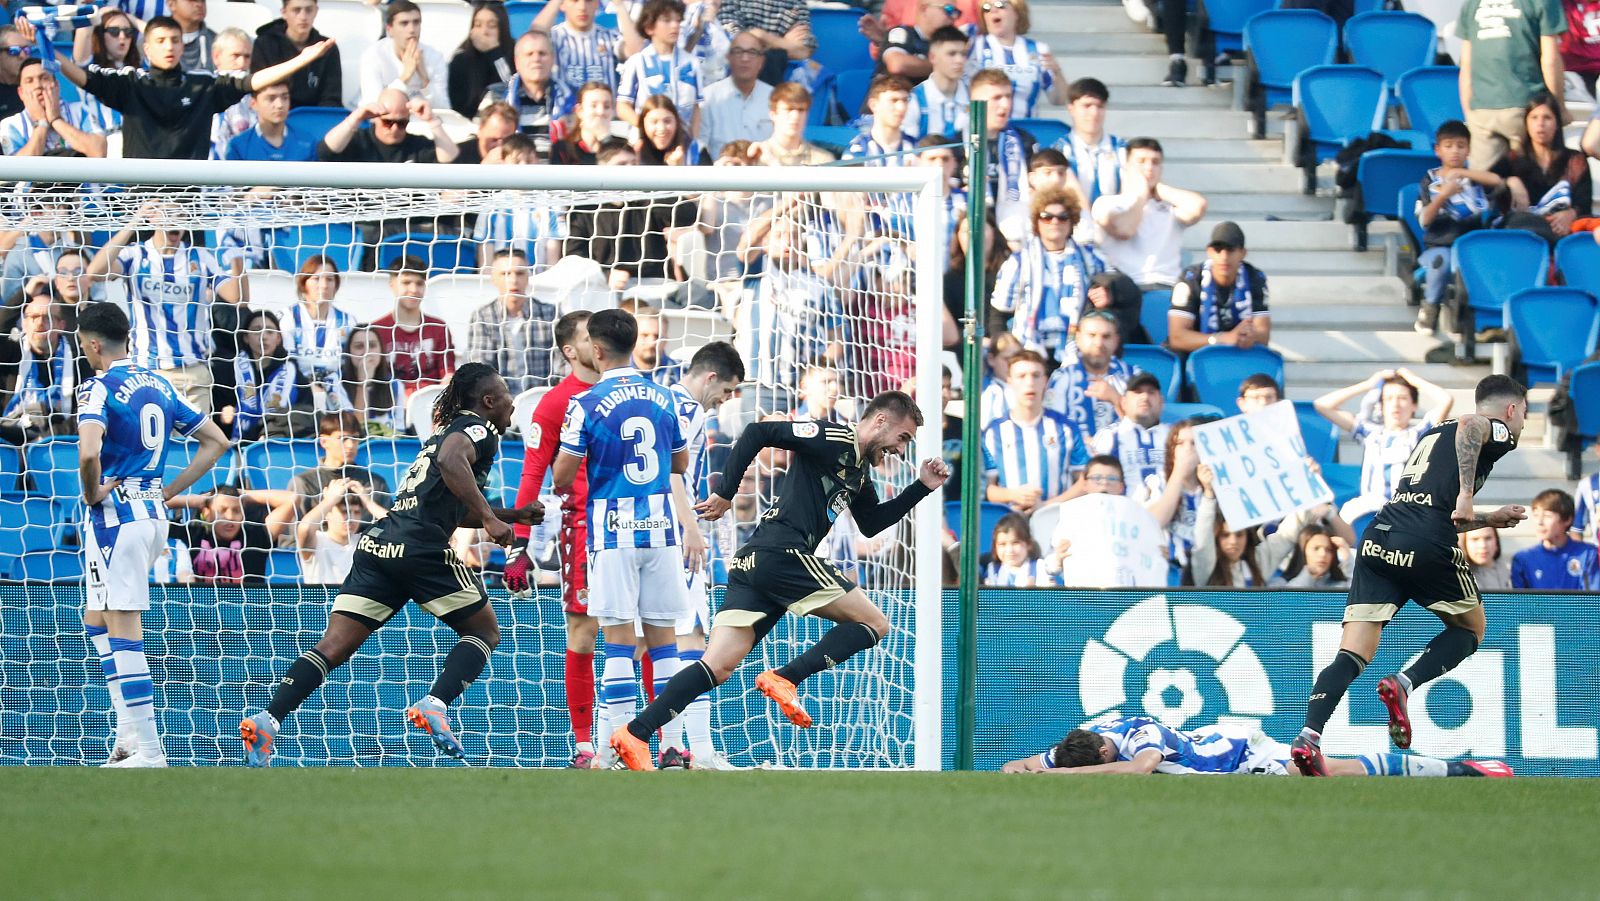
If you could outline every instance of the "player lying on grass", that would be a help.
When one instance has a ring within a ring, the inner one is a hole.
[[[1300,775],[1292,763],[1289,745],[1268,738],[1256,727],[1223,723],[1187,732],[1170,728],[1149,717],[1125,717],[1072,730],[1058,745],[1043,753],[1004,764],[1002,773],[1032,772],[1065,775],[1111,774],[1238,775]],[[1510,777],[1513,771],[1500,761],[1445,761],[1418,755],[1376,752],[1353,759],[1326,759],[1327,776]]]
[[[889,634],[890,622],[865,594],[832,564],[814,555],[839,512],[848,508],[863,535],[873,537],[896,523],[948,479],[948,468],[937,456],[921,463],[918,479],[891,500],[880,502],[870,472],[887,455],[903,456],[924,418],[912,397],[900,391],[879,393],[867,406],[855,428],[822,422],[763,422],[747,425],[728,458],[716,492],[696,508],[705,520],[714,521],[729,511],[746,469],[764,447],[792,451],[792,461],[776,501],[750,538],[729,563],[729,583],[703,658],[681,669],[642,713],[610,738],[620,761],[633,770],[653,769],[647,739],[697,699],[722,683],[787,612],[817,615],[838,623],[813,646],[786,665],[759,675],[756,688],[777,703],[793,724],[806,728],[813,722],[797,697],[796,684],[877,644]]]
[[[413,598],[460,635],[428,695],[405,712],[409,722],[428,733],[441,752],[459,758],[464,750],[448,726],[447,707],[479,677],[499,639],[499,625],[480,578],[449,548],[450,535],[458,528],[482,528],[494,542],[509,546],[513,538],[512,522],[538,523],[544,512],[539,504],[513,510],[492,508],[483,493],[499,449],[500,436],[511,423],[512,397],[505,381],[490,366],[470,362],[457,370],[434,405],[433,422],[436,431],[398,486],[390,512],[363,532],[321,641],[294,661],[279,683],[268,709],[245,719],[239,724],[248,766],[268,766],[275,737],[283,720],[296,709],[383,624]]]

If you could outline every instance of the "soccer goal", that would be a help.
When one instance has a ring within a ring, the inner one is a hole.
[[[240,759],[235,726],[242,711],[260,708],[286,665],[320,636],[330,604],[341,520],[356,528],[373,518],[429,433],[430,381],[452,360],[484,359],[502,369],[518,394],[518,427],[506,438],[489,492],[510,501],[521,478],[527,418],[542,389],[567,372],[549,329],[559,314],[632,302],[659,322],[659,380],[711,340],[734,342],[750,375],[739,396],[717,411],[710,468],[715,473],[740,427],[763,416],[825,416],[848,422],[881,389],[912,389],[926,415],[912,457],[940,454],[942,283],[951,237],[938,168],[586,167],[236,163],[5,157],[0,165],[0,247],[10,247],[4,291],[21,292],[9,318],[22,330],[24,367],[49,376],[22,376],[0,419],[0,656],[0,764],[70,764],[102,761],[112,731],[105,686],[79,620],[83,600],[72,360],[53,366],[78,296],[122,302],[133,312],[136,361],[178,374],[188,396],[216,410],[237,446],[196,489],[226,496],[172,511],[171,558],[160,565],[145,627],[162,734],[172,764],[232,764]],[[896,632],[878,647],[802,686],[818,727],[798,731],[750,687],[756,672],[784,662],[822,634],[821,622],[789,619],[714,700],[717,742],[736,764],[808,768],[939,769],[941,760],[941,505],[935,497],[890,532],[868,539],[842,519],[820,552],[840,563],[888,613]],[[456,708],[470,763],[556,767],[571,756],[561,678],[565,642],[549,530],[534,534],[544,589],[534,600],[514,600],[497,587],[502,553],[463,532],[458,550],[486,575],[504,636],[487,672]],[[415,605],[389,623],[286,727],[275,751],[278,765],[433,765],[431,745],[405,728],[400,711],[432,674],[454,637]],[[785,461],[768,453],[751,469],[729,522],[716,532],[712,556],[725,560],[763,513]],[[371,473],[371,491],[330,501],[315,528],[299,528],[329,493],[305,472],[338,463]],[[914,459],[888,462],[873,473],[880,495],[892,495],[916,477]],[[324,413],[353,412],[364,434],[317,436]],[[181,469],[190,448],[168,443],[168,473]]]

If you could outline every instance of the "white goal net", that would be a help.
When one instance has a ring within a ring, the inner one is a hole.
[[[510,506],[522,476],[528,418],[539,395],[568,372],[550,332],[564,312],[628,305],[647,333],[635,355],[665,385],[709,341],[732,341],[749,371],[740,394],[714,413],[709,468],[715,473],[743,425],[766,416],[849,420],[879,390],[913,390],[928,417],[913,457],[939,453],[942,212],[929,169],[803,169],[183,163],[0,159],[0,249],[6,249],[0,331],[17,349],[0,367],[0,649],[0,764],[100,763],[112,733],[106,688],[80,622],[83,568],[72,384],[86,375],[71,339],[73,304],[87,298],[117,301],[132,313],[135,361],[169,373],[193,401],[207,405],[236,446],[171,512],[170,558],[157,567],[145,628],[161,732],[173,764],[235,764],[239,714],[262,707],[285,666],[320,637],[341,568],[335,548],[377,516],[428,432],[428,407],[449,367],[474,359],[497,366],[518,394],[517,426],[504,442],[490,494]],[[789,619],[714,698],[715,740],[736,765],[937,769],[940,732],[939,502],[928,500],[911,519],[872,539],[841,522],[820,553],[840,563],[888,613],[896,631],[885,643],[802,686],[819,726],[795,730],[750,685],[756,672],[785,662],[822,634],[821,622]],[[541,594],[516,601],[499,588],[503,552],[462,531],[457,548],[488,582],[504,636],[488,670],[457,706],[469,762],[503,766],[562,766],[572,754],[562,679],[565,642],[552,530],[535,530]],[[428,741],[404,727],[401,711],[431,680],[455,636],[414,605],[389,623],[287,723],[275,749],[278,765],[434,765]],[[714,555],[725,560],[769,503],[786,461],[769,452],[747,474],[730,525],[715,532]],[[915,478],[912,460],[889,463],[873,473],[880,495],[891,496]],[[168,447],[168,473],[183,467],[191,448],[175,440]],[[344,477],[371,487],[338,500],[329,484]]]

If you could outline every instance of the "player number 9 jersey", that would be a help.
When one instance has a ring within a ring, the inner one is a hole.
[[[599,383],[570,401],[561,434],[561,453],[584,458],[588,484],[588,550],[676,546],[677,522],[671,501],[672,456],[686,448],[674,395],[628,367],[609,371]]]

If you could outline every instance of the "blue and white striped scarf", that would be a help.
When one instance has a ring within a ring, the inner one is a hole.
[[[1211,263],[1207,262],[1202,266],[1200,274],[1200,297],[1199,320],[1202,334],[1214,334],[1230,330],[1232,326],[1226,329],[1221,326],[1221,304],[1218,298],[1219,291],[1211,272]],[[1250,315],[1254,305],[1255,293],[1258,287],[1253,276],[1251,267],[1241,264],[1228,303],[1231,313],[1231,322],[1235,327]]]

